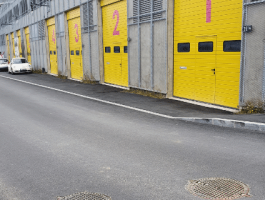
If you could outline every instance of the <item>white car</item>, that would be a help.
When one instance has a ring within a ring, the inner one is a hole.
[[[25,58],[13,58],[9,65],[8,66],[8,72],[13,74],[18,73],[32,73],[32,68],[31,66]]]
[[[0,71],[7,71],[8,70],[8,66],[9,62],[8,64],[8,59],[4,58],[0,58]]]

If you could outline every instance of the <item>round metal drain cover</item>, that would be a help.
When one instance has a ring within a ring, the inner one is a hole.
[[[230,179],[224,178],[205,178],[207,179],[190,180],[186,186],[185,189],[194,195],[205,199],[216,200],[229,200],[238,199],[244,197],[249,197],[249,187],[243,183],[241,182]]]
[[[111,197],[101,194],[95,193],[82,192],[80,193],[75,193],[75,194],[63,197],[57,197],[57,200],[111,200]]]

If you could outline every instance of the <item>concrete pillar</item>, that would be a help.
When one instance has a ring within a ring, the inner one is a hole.
[[[45,39],[46,53],[47,67],[46,65],[47,69],[47,73],[51,73],[50,59],[49,44],[49,40],[48,36],[49,38],[48,31],[47,22],[45,19]]]
[[[99,62],[100,78],[100,83],[104,83],[104,60],[103,43],[103,34],[102,17],[102,10],[100,2],[100,0],[98,0],[97,3],[97,9],[98,25],[98,39],[99,55]]]
[[[68,27],[67,16],[65,12],[64,16],[64,20],[65,36],[66,52],[66,58],[65,63],[66,61],[65,65],[66,63],[67,74],[68,78],[71,78],[71,72],[70,57],[69,41],[69,36]]]
[[[174,0],[167,0],[168,5],[167,6],[167,34],[168,54],[168,58],[167,85],[167,98],[173,97],[173,89],[174,81],[173,83],[174,73]]]

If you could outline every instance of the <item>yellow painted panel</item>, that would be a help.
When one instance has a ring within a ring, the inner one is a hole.
[[[58,72],[57,57],[56,39],[56,33],[55,24],[48,26],[48,31],[49,47],[50,62],[50,66],[51,72],[52,74],[56,74],[57,76]]]
[[[82,47],[81,32],[81,28],[80,17],[78,17],[68,20],[69,40],[70,55],[71,69],[71,77],[75,79],[82,80],[83,78],[83,71],[82,52]]]
[[[29,34],[29,27],[26,27],[25,30],[25,34]]]
[[[7,50],[8,60],[10,63],[10,47],[9,43],[10,45],[9,40],[9,36],[7,33],[6,37],[7,45]]]
[[[47,19],[46,23],[47,21],[47,26],[54,25],[55,25],[55,17],[51,17],[53,18]]]
[[[72,10],[68,12],[67,13],[67,20],[69,20],[75,18],[80,17],[80,7],[77,8]]]
[[[29,63],[31,63],[31,57],[30,42],[30,36],[29,27],[26,27],[25,30],[26,41],[27,49],[27,58]]]
[[[101,2],[100,2],[102,7],[116,2],[120,1],[122,0],[101,0]]]
[[[103,22],[103,36],[104,58],[104,79],[106,83],[118,85],[128,87],[128,56],[127,52],[124,52],[124,49],[127,48],[127,0],[123,0],[121,1],[115,1],[115,3],[110,4],[102,8]],[[106,47],[111,49],[110,53],[106,53],[105,50]],[[114,52],[114,48],[121,50]]]
[[[14,37],[14,33],[11,33],[12,42],[13,52],[13,57],[15,57],[15,50]]]
[[[177,96],[231,107],[237,107],[239,100],[239,86],[240,64],[240,52],[223,52],[223,42],[231,40],[241,40],[242,20],[242,0],[236,0],[231,1],[223,0],[209,0],[205,1],[199,0],[175,0],[174,25],[174,96]],[[197,36],[216,36],[213,55],[206,53],[198,52],[198,42],[203,41]],[[178,43],[190,43],[190,51],[183,53],[178,51]],[[215,69],[215,74],[212,73],[211,69]],[[186,67],[187,69],[180,69],[180,67]],[[188,84],[191,82],[196,84]]]
[[[22,57],[22,50],[21,37],[21,33],[19,29],[17,32],[18,41],[19,49],[19,56]]]

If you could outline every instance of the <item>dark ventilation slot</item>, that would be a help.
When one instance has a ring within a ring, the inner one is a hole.
[[[109,47],[105,47],[105,53],[110,53],[111,52],[111,48]]]
[[[199,42],[198,47],[198,51],[201,52],[213,52],[213,42]]]
[[[115,46],[114,49],[114,53],[120,53],[120,46]]]
[[[223,46],[223,51],[226,52],[240,52],[241,50],[241,40],[236,40],[232,41],[224,41]]]
[[[124,53],[128,53],[127,46],[124,46]]]
[[[190,52],[190,43],[178,43],[178,52]]]

